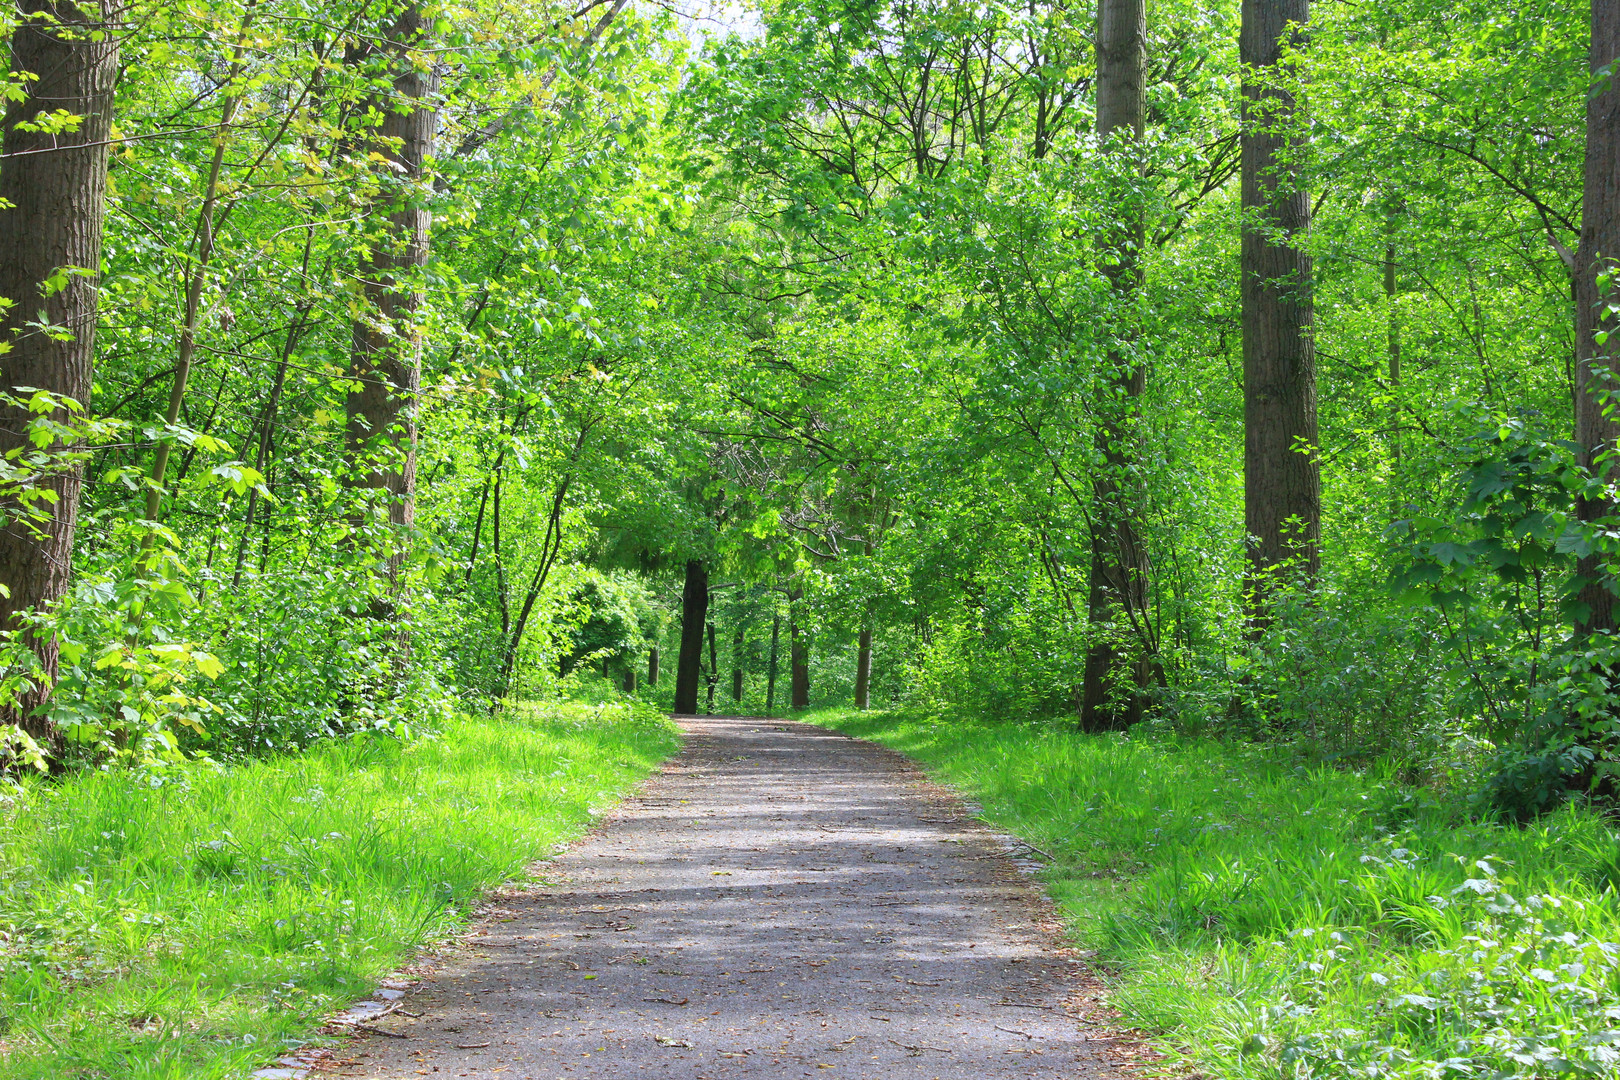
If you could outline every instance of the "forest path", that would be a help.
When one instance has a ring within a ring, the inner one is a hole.
[[[463,947],[445,954],[399,1004],[405,1008],[370,1024],[403,1038],[370,1037],[350,1045],[344,1076],[406,1080],[422,1076],[549,1080],[836,1078],[955,1080],[1116,1076],[1111,1033],[1065,1012],[1064,1002],[1095,986],[1082,962],[1061,955],[1047,900],[1005,854],[1005,843],[898,753],[806,724],[746,718],[684,719],[685,747],[584,841],[548,867],[548,884],[507,892]]]

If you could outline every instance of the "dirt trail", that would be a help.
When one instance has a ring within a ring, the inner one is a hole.
[[[1067,1015],[1062,1003],[1088,985],[1084,965],[1059,955],[1043,898],[1006,857],[1001,842],[897,753],[808,725],[751,719],[686,719],[686,747],[589,839],[557,860],[548,885],[506,895],[471,945],[448,954],[400,1003],[404,1008],[370,1025],[406,1038],[371,1035],[350,1048],[344,1076],[403,1080],[422,1076],[549,1080],[834,1078],[972,1080],[1118,1076],[1108,1032]]]

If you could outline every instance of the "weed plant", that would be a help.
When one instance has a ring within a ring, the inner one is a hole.
[[[496,719],[459,717],[437,736],[406,743],[378,734],[320,743],[301,754],[193,770],[155,788],[127,774],[83,773],[55,783],[32,782],[8,800],[0,833],[0,1021],[4,1026],[0,1079],[96,1077],[200,1079],[238,1077],[304,1038],[322,1015],[368,992],[412,947],[449,931],[475,907],[480,894],[552,852],[676,746],[672,727],[649,708],[621,705],[525,706]]]
[[[1568,806],[1523,827],[1477,819],[1463,803],[1409,787],[1375,768],[1360,773],[1299,764],[1277,749],[1209,740],[1084,736],[1052,724],[981,724],[942,721],[924,712],[825,710],[809,719],[899,749],[981,801],[987,819],[1053,855],[1045,879],[1074,933],[1114,976],[1111,999],[1128,1024],[1158,1035],[1162,1045],[1210,1075],[1237,1080],[1328,1078],[1620,1076],[1620,841],[1612,824],[1591,810]]]

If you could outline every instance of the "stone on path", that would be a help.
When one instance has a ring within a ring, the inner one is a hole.
[[[1118,1075],[1109,1033],[1064,1012],[1064,1001],[1093,986],[1083,965],[1060,954],[1044,897],[1008,860],[1003,843],[897,753],[817,728],[780,721],[712,717],[684,720],[686,747],[585,841],[547,866],[549,884],[504,894],[481,928],[372,1027],[406,1038],[367,1036],[345,1050],[344,1077],[410,1080],[420,1076],[485,1080],[773,1080],[802,1077],[941,1080],[1110,1077]]]

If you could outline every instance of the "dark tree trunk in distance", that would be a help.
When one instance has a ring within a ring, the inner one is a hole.
[[[1285,91],[1259,85],[1250,72],[1276,71],[1284,46],[1301,43],[1310,0],[1243,0],[1240,52],[1245,71],[1242,102],[1242,246],[1241,279],[1245,412],[1245,529],[1250,541],[1246,586],[1251,634],[1264,630],[1269,593],[1279,568],[1291,563],[1311,579],[1319,571],[1320,498],[1311,260],[1302,247],[1310,225],[1310,201],[1293,158],[1305,136],[1294,131],[1296,102]]]
[[[802,634],[796,620],[790,616],[789,632],[790,649],[791,707],[797,711],[809,708],[809,680],[807,635]]]
[[[694,716],[697,712],[699,690],[702,677],[702,650],[709,603],[708,576],[706,564],[700,560],[691,560],[686,563],[682,603],[681,639],[677,665],[674,713]]]
[[[647,682],[650,687],[657,687],[659,677],[659,650],[655,643],[650,648],[648,660],[648,673]]]
[[[857,661],[854,700],[855,708],[863,710],[869,708],[869,697],[871,670],[873,630],[868,624],[863,626],[859,633],[857,647]]]
[[[637,676],[636,667],[632,664],[627,664],[623,673],[622,683],[623,689],[626,693],[634,694],[637,687]]]
[[[711,621],[707,626],[707,633],[709,657],[709,666],[706,677],[707,687],[707,712],[713,714],[715,702],[715,696],[718,679],[716,643],[716,633],[714,625]]]
[[[1111,392],[1099,408],[1100,420],[1096,438],[1105,466],[1093,484],[1096,497],[1088,594],[1088,622],[1098,632],[1087,651],[1080,715],[1081,729],[1090,731],[1122,728],[1140,719],[1144,663],[1133,663],[1130,650],[1122,650],[1099,630],[1123,620],[1139,631],[1145,628],[1148,563],[1131,518],[1135,493],[1130,482],[1130,427],[1145,386],[1145,371],[1119,350],[1110,351]],[[1145,0],[1099,0],[1097,50],[1097,129],[1099,139],[1116,154],[1134,154],[1143,132],[1146,31]],[[1120,307],[1127,312],[1141,279],[1140,250],[1145,238],[1139,191],[1121,192],[1125,205],[1102,258]],[[1121,322],[1114,333],[1128,335],[1129,326]]]
[[[423,300],[417,276],[428,260],[431,220],[425,176],[437,129],[438,116],[432,100],[438,92],[438,76],[431,60],[419,68],[408,52],[426,44],[428,25],[420,5],[408,5],[388,33],[386,48],[393,71],[393,92],[373,103],[384,119],[361,144],[386,159],[387,166],[379,170],[381,189],[372,210],[381,221],[358,272],[366,304],[354,323],[349,377],[359,385],[348,393],[346,436],[356,486],[386,492],[389,523],[402,529],[413,524],[416,475],[416,401],[420,386],[420,336],[416,319]],[[398,554],[390,560],[391,572],[399,566]]]
[[[1604,309],[1620,300],[1620,279],[1599,290],[1598,275],[1620,269],[1620,73],[1609,73],[1600,92],[1588,97],[1583,215],[1575,280],[1578,366],[1576,372],[1575,434],[1582,463],[1611,482],[1620,477],[1620,461],[1614,460],[1620,425],[1615,414],[1620,402],[1609,396],[1620,392],[1620,321]],[[1575,630],[1582,639],[1596,632],[1614,633],[1617,625],[1615,582],[1603,569],[1597,556],[1587,556],[1579,562],[1581,612]],[[1620,57],[1620,0],[1592,0],[1590,64],[1594,77]],[[1580,499],[1576,505],[1580,520],[1590,522],[1611,514],[1615,508],[1608,499]],[[1600,331],[1611,335],[1602,346],[1597,341]]]
[[[98,282],[114,84],[118,73],[121,3],[89,0],[78,6],[51,0],[24,0],[17,6],[21,20],[10,41],[12,71],[33,73],[38,79],[17,84],[25,93],[5,106],[0,195],[11,207],[0,211],[0,295],[14,303],[0,315],[0,340],[10,348],[0,359],[0,388],[35,387],[89,405],[98,305]],[[61,470],[39,482],[58,496],[55,504],[44,508],[49,519],[35,524],[42,535],[17,522],[0,532],[0,580],[11,592],[0,600],[0,628],[15,629],[18,612],[50,605],[65,593],[70,577],[81,477],[77,468]],[[0,407],[0,454],[27,445],[28,411]],[[17,125],[60,109],[83,118],[76,131],[53,134],[19,130]],[[22,715],[42,700],[35,694],[18,712],[2,716],[42,741],[54,734],[48,721]],[[45,637],[32,642],[49,677],[55,678],[59,655],[55,641]],[[60,338],[27,325],[42,318],[63,331]],[[49,296],[42,284],[65,271],[69,276]]]
[[[734,703],[740,704],[743,695],[744,679],[743,664],[745,644],[745,630],[740,626],[735,630],[733,644],[732,697]]]
[[[778,649],[779,644],[780,616],[773,616],[771,640],[767,669],[767,696],[765,713],[769,717],[774,710],[774,701],[779,670]]]

